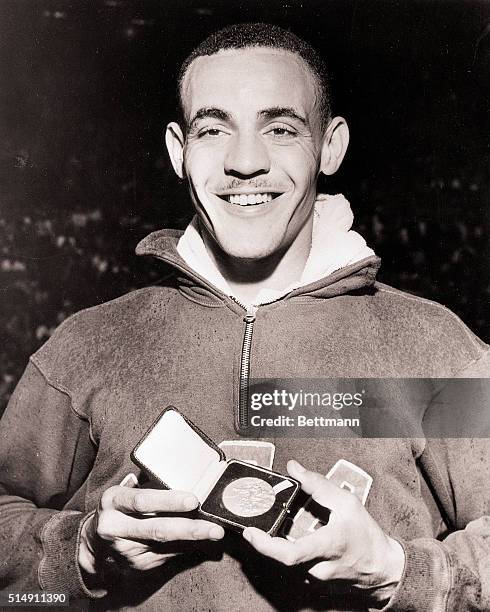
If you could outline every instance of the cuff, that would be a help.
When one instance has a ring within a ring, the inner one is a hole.
[[[445,612],[450,586],[450,571],[447,556],[443,546],[437,540],[423,538],[408,542],[400,541],[405,553],[405,567],[401,578],[395,591],[386,606],[382,608],[382,612]]]
[[[69,511],[62,511],[52,516],[50,520],[45,524],[41,534],[41,540],[44,554],[40,563],[38,573],[39,583],[42,589],[51,592],[64,592],[74,599],[87,598],[96,599],[104,595],[89,590],[84,583],[78,561],[78,554],[81,528],[90,515],[84,515],[79,512]]]

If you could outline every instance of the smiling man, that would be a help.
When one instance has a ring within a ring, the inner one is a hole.
[[[488,376],[489,350],[454,315],[441,306],[374,282],[379,260],[361,237],[351,230],[352,214],[345,197],[317,194],[318,173],[334,174],[343,160],[349,137],[345,119],[332,116],[326,68],[317,53],[297,36],[268,24],[242,24],[220,31],[203,42],[183,64],[179,81],[182,120],[168,124],[166,142],[176,175],[187,180],[196,216],[184,233],[163,229],[142,240],[137,253],[155,256],[173,266],[177,273],[162,286],[147,288],[73,316],[32,358],[1,423],[0,578],[10,591],[45,590],[89,599],[97,609],[234,610],[369,610],[427,611],[489,609],[490,457],[487,439],[425,439],[420,429],[413,438],[362,439],[357,435],[329,438],[318,432],[309,438],[277,437],[273,468],[297,478],[326,524],[290,540],[247,527],[242,535],[224,532],[221,526],[194,517],[199,501],[191,492],[137,487],[129,452],[166,405],[174,405],[217,442],[236,452],[249,425],[249,378],[366,378],[383,388],[383,380]],[[427,384],[412,405],[412,397],[396,397],[407,419],[423,405],[423,422],[437,432],[439,398]],[[484,402],[471,408],[481,436],[490,437]],[[260,463],[264,445],[257,442],[253,461]],[[333,469],[340,465],[345,472],[336,486]],[[359,489],[360,477],[373,486]]]
[[[176,123],[170,123],[167,133],[167,144],[176,174],[188,179],[207,250],[238,297],[249,298],[263,284],[270,288],[282,288],[300,279],[310,250],[317,177],[320,171],[327,175],[335,173],[343,158],[348,144],[348,127],[341,117],[331,120],[327,76],[321,60],[305,47],[304,54],[310,61],[311,67],[293,50],[256,46],[246,51],[235,49],[193,57],[184,64],[180,81],[180,92],[184,121],[183,129]]]

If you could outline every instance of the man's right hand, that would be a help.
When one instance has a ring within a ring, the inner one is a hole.
[[[89,583],[97,583],[97,564],[113,554],[117,558],[122,559],[126,566],[139,570],[148,570],[162,565],[168,558],[179,554],[178,546],[173,546],[171,552],[162,552],[162,543],[180,542],[195,540],[219,540],[224,537],[224,531],[222,527],[208,521],[177,516],[159,517],[158,513],[173,513],[180,514],[189,512],[198,507],[198,500],[192,493],[172,490],[136,489],[123,486],[113,486],[105,491],[95,513],[85,521],[81,533],[78,562],[89,579]],[[157,516],[146,516],[156,512]]]

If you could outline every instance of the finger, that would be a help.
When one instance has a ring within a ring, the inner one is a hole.
[[[151,551],[151,546],[155,544],[151,542],[145,542],[137,541],[119,537],[117,537],[111,544],[112,549],[123,556],[128,559],[138,556],[147,552]]]
[[[142,554],[136,558],[134,557],[131,559],[129,561],[130,566],[138,570],[146,571],[160,566],[166,562],[169,559],[178,555],[178,553],[172,553],[164,554],[149,552]]]
[[[117,538],[112,544],[112,549],[117,553],[123,557],[129,562],[137,560],[143,557],[148,558],[151,556],[153,558],[160,558],[164,559],[178,555],[181,552],[171,551],[158,551],[155,547],[161,545],[154,542],[144,543],[140,541],[135,541],[123,538]]]
[[[190,519],[179,517],[173,517],[169,518],[150,518],[142,521],[136,519],[136,530],[139,524],[140,533],[147,539],[147,534],[150,536],[149,539],[161,542],[168,542],[188,540],[221,540],[224,536],[224,529],[220,526],[204,520],[194,519]]]
[[[139,519],[111,510],[100,514],[98,529],[99,536],[107,540],[113,540],[117,538],[123,538],[131,540],[135,540],[165,542],[189,540],[218,540],[224,538],[224,531],[222,527],[208,521],[178,517],[153,518]]]
[[[287,467],[289,474],[301,482],[302,489],[311,496],[314,501],[338,513],[344,514],[350,507],[355,505],[358,500],[352,493],[342,489],[317,472],[307,470],[300,464],[296,461],[292,460],[288,462]]]
[[[100,504],[102,509],[115,509],[125,513],[171,512],[187,512],[193,510],[199,505],[199,501],[192,493],[173,490],[141,489],[129,488],[125,486],[114,486],[104,492]]]
[[[252,528],[246,528],[243,533],[243,537],[259,552],[288,566],[294,565],[317,558],[319,555],[319,539],[309,536],[299,539],[294,542],[278,537],[272,537],[260,529]]]
[[[330,580],[334,580],[337,576],[335,571],[336,567],[335,563],[331,561],[321,561],[309,569],[308,573],[315,578],[323,581]]]
[[[169,559],[180,554],[179,552],[157,552],[140,543],[136,543],[130,540],[121,539],[117,539],[113,544],[110,552],[108,556],[119,568],[130,568],[138,570],[147,570],[161,565]]]

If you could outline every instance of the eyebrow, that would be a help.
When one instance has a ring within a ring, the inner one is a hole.
[[[201,108],[197,111],[188,125],[188,129],[191,129],[198,120],[208,118],[217,119],[221,121],[229,121],[231,118],[230,114],[222,109],[214,107],[209,107],[207,108]]]
[[[307,122],[305,118],[297,113],[294,108],[288,107],[272,107],[259,111],[258,115],[269,120],[276,119],[280,117],[285,117],[296,120],[303,124],[303,125],[307,126]]]

